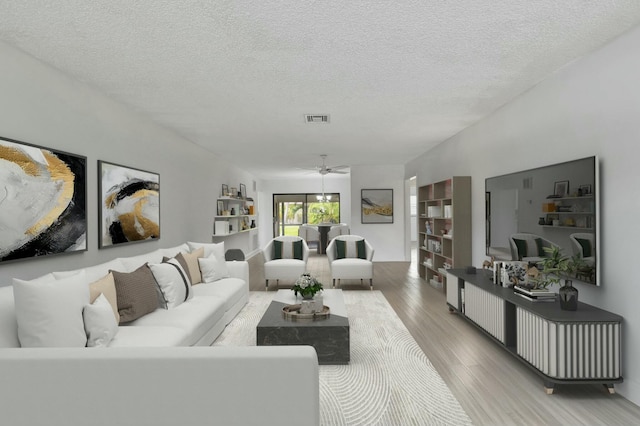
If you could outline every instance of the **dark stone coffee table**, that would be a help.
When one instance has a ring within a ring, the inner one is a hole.
[[[311,345],[316,349],[319,364],[347,364],[350,360],[349,322],[341,289],[323,290],[323,303],[330,308],[330,318],[319,320],[288,320],[283,317],[282,308],[287,305],[300,303],[301,299],[295,297],[293,291],[284,289],[278,291],[270,305],[257,326],[257,346],[284,345]]]

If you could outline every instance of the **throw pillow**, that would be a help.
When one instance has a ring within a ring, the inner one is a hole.
[[[186,273],[179,263],[176,259],[169,259],[168,261],[160,264],[150,264],[148,265],[162,293],[168,310],[174,308],[193,297],[190,281]]]
[[[201,273],[199,267],[198,258],[204,257],[204,247],[200,247],[202,248],[197,249],[190,253],[186,253],[182,252],[176,255],[176,260],[178,260],[183,268],[188,274],[192,285],[194,285],[202,282]]]
[[[85,273],[80,273],[60,280],[40,281],[35,282],[13,279],[14,299],[19,341],[22,347],[85,347],[88,338],[85,333],[82,312],[84,306],[89,303],[89,286],[87,285]]]
[[[582,248],[582,254],[583,258],[591,257],[592,255],[592,249],[590,240],[586,239],[576,238],[576,239],[581,246]]]
[[[525,257],[527,257],[527,241],[525,240],[513,238],[513,240],[515,244],[517,249],[518,259],[520,261]]]
[[[535,241],[537,249],[538,257],[546,257],[547,255],[544,249],[544,246],[543,242],[541,238],[536,238]]]
[[[218,243],[201,243],[187,242],[193,253],[195,249],[204,248],[204,257],[208,257],[214,255],[217,260],[219,264],[219,272],[218,270],[219,278],[225,278],[230,276],[228,269],[226,265],[225,256],[224,242]],[[203,279],[204,282],[208,282],[207,281]]]
[[[203,282],[207,283],[217,281],[222,278],[222,273],[220,270],[222,263],[226,269],[226,262],[221,262],[213,255],[203,258],[199,258],[198,260],[200,268],[202,274]]]
[[[347,241],[338,239],[335,240],[336,252],[336,259],[353,258],[366,259],[366,247],[365,240],[363,239],[352,241],[351,240]]]
[[[87,347],[107,347],[118,331],[118,323],[115,318],[112,311],[112,307],[106,296],[101,293],[92,303],[85,306],[83,310],[84,326],[87,337]]]
[[[116,288],[114,278],[111,272],[104,277],[94,282],[89,285],[90,293],[90,303],[92,303],[102,294],[107,300],[112,308],[113,313],[117,323],[120,321],[120,316],[118,312]]]
[[[129,273],[124,273],[116,271],[111,271],[114,278],[116,289],[118,310],[120,315],[120,323],[126,323],[139,318],[155,310],[159,307],[158,295],[156,291],[157,285],[153,275],[146,263],[134,271]]]
[[[303,260],[303,249],[302,240],[287,241],[273,240],[273,251],[272,260],[283,259],[292,259]]]

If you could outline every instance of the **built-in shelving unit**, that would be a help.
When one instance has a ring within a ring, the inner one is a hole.
[[[257,228],[258,216],[253,199],[245,198],[221,197],[217,199],[217,215],[214,216],[212,238],[213,242],[225,241],[225,249],[236,248],[240,249],[244,252],[246,256],[250,256],[258,250],[258,230]]]
[[[443,288],[447,269],[471,265],[471,178],[467,176],[454,176],[452,178],[419,187],[418,192],[417,210],[418,218],[418,269],[419,275],[436,288]]]

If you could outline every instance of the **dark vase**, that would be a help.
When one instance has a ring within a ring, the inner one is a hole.
[[[540,225],[544,225],[546,224],[545,219],[544,217],[540,217],[539,220],[538,224]]]
[[[565,285],[559,289],[559,294],[560,306],[562,310],[574,311],[577,310],[578,298],[578,290],[572,286],[572,280],[565,280]]]

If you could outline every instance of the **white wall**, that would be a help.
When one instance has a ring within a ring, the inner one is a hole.
[[[640,57],[637,53],[640,42],[640,28],[636,28],[599,51],[570,65],[488,117],[408,164],[405,177],[418,175],[418,186],[453,175],[472,175],[472,189],[473,263],[479,266],[486,257],[484,245],[484,182],[486,178],[525,169],[595,155],[600,157],[601,187],[601,236],[602,286],[578,285],[580,300],[624,316],[623,333],[623,369],[624,383],[616,386],[620,394],[640,405],[640,313],[640,287],[636,268],[640,235],[637,213],[640,209],[640,172],[638,150],[640,146],[640,93],[637,88],[640,71]]]
[[[368,240],[375,249],[374,261],[409,261],[406,248],[409,243],[405,226],[408,215],[406,214],[404,166],[388,165],[378,165],[374,166],[351,166],[351,191],[352,195],[351,204],[352,219],[351,224],[351,233],[362,236]],[[360,195],[362,189],[393,189],[393,198],[394,220],[393,224],[361,224],[361,202]]]
[[[211,241],[212,223],[216,208],[215,198],[219,195],[222,182],[234,187],[244,182],[251,197],[253,177],[232,165],[221,162],[211,153],[156,125],[144,117],[113,101],[84,84],[74,80],[5,44],[0,43],[0,136],[87,156],[88,212],[88,252],[19,261],[0,264],[0,285],[11,285],[11,277],[32,278],[50,271],[72,269],[95,264],[115,258],[177,245],[186,240]],[[98,159],[159,173],[161,188],[161,240],[98,250],[98,234],[97,163]]]

